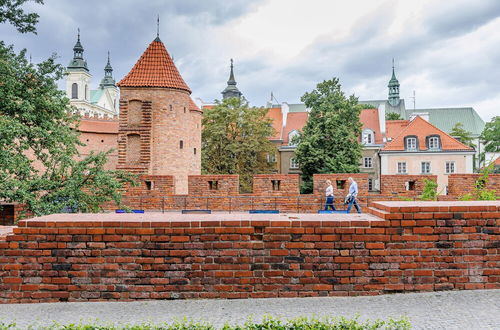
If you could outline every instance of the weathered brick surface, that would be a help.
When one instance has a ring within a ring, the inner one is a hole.
[[[165,88],[140,88],[122,87],[120,93],[120,122],[118,138],[118,168],[137,173],[152,175],[172,175],[175,180],[176,194],[186,194],[188,190],[187,176],[200,174],[201,168],[201,112],[192,110],[189,92]],[[129,144],[133,142],[133,147]]]
[[[477,179],[481,176],[478,174],[452,174],[448,176],[448,195],[455,198],[459,198],[466,194],[473,192]],[[496,190],[500,196],[500,174],[489,174],[488,179],[488,183],[485,188],[489,189]]]
[[[188,195],[195,197],[212,196],[235,196],[239,194],[239,175],[195,175],[188,177]]]
[[[436,181],[438,177],[435,175],[381,175],[381,194],[384,195],[390,196],[390,195],[406,197],[415,197],[421,195],[423,191],[425,179]]]
[[[412,202],[377,202],[372,212],[382,217],[334,215],[238,215],[220,214],[193,216],[151,214],[141,215],[58,215],[21,221],[13,233],[0,242],[0,301],[4,303],[37,302],[197,298],[225,298],[371,295],[395,292],[500,288],[500,202]]]
[[[253,195],[260,196],[287,196],[294,195],[296,196],[300,194],[299,183],[299,174],[291,174],[285,175],[277,174],[273,174],[267,175],[263,174],[253,176]]]

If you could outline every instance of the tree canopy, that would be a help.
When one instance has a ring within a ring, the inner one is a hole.
[[[0,24],[7,22],[13,25],[19,32],[24,33],[31,32],[36,34],[36,25],[38,22],[39,15],[35,13],[26,13],[22,7],[24,3],[32,1],[36,3],[43,4],[43,0],[0,0]]]
[[[302,133],[296,137],[297,147],[295,154],[302,172],[303,186],[302,192],[312,192],[312,175],[316,173],[354,173],[359,172],[359,164],[361,157],[361,146],[359,140],[362,126],[359,119],[362,106],[358,104],[357,98],[353,95],[346,97],[337,78],[317,84],[316,89],[303,95],[301,99],[311,111]]]
[[[457,139],[461,142],[466,145],[474,148],[476,146],[473,142],[473,140],[472,133],[464,129],[464,128],[463,124],[458,122],[455,125],[450,133],[450,135]]]
[[[120,201],[122,189],[126,183],[132,183],[132,175],[119,171],[106,171],[104,167],[109,153],[93,153],[79,162],[78,147],[82,145],[77,128],[80,119],[72,113],[69,102],[63,91],[58,90],[56,82],[63,77],[64,70],[55,60],[55,55],[36,65],[28,62],[25,49],[16,55],[12,46],[7,46],[0,40],[0,202],[18,202],[27,206],[28,210],[38,215],[60,212],[66,207],[85,212],[98,211],[101,204],[110,200]],[[34,32],[37,14],[25,14],[20,7],[25,1],[0,1],[0,22],[10,22],[21,32]]]
[[[273,164],[267,161],[267,155],[276,153],[276,149],[269,140],[273,133],[272,120],[266,116],[268,109],[262,108],[249,107],[247,102],[243,99],[235,98],[229,98],[222,101],[217,101],[213,108],[204,110],[202,137],[202,170],[204,174],[240,174],[240,191],[245,192],[251,192],[252,176],[256,174],[269,173],[273,170]]]
[[[398,113],[394,112],[387,112],[385,116],[385,119],[388,120],[401,120],[404,118],[401,118],[401,117]]]
[[[485,152],[500,152],[500,116],[495,116],[490,122],[486,123],[485,127],[481,135],[481,139],[485,145]]]

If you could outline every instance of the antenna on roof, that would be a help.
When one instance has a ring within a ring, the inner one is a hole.
[[[159,15],[158,13],[157,20],[157,38],[159,38],[159,24],[160,22]]]
[[[413,96],[411,97],[413,100],[414,111],[416,108],[416,93],[414,89],[413,94]]]

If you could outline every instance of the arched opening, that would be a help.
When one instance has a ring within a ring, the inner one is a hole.
[[[77,83],[73,83],[72,85],[71,94],[71,98],[74,99],[78,99],[78,87]]]

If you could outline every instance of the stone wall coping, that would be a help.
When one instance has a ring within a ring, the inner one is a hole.
[[[143,227],[153,223],[160,224],[177,224],[182,227],[182,223],[200,226],[203,223],[215,227],[223,225],[240,226],[244,225],[261,226],[269,226],[273,223],[281,222],[291,224],[309,223],[310,224],[314,223],[326,225],[333,222],[347,226],[354,226],[364,221],[367,227],[371,221],[384,221],[377,217],[367,213],[359,214],[355,213],[347,214],[296,214],[292,213],[280,214],[217,213],[209,214],[182,214],[177,212],[161,213],[151,213],[141,214],[116,214],[112,213],[90,214],[56,214],[19,221],[18,227],[58,227],[62,226],[67,227],[126,226],[134,226]]]

